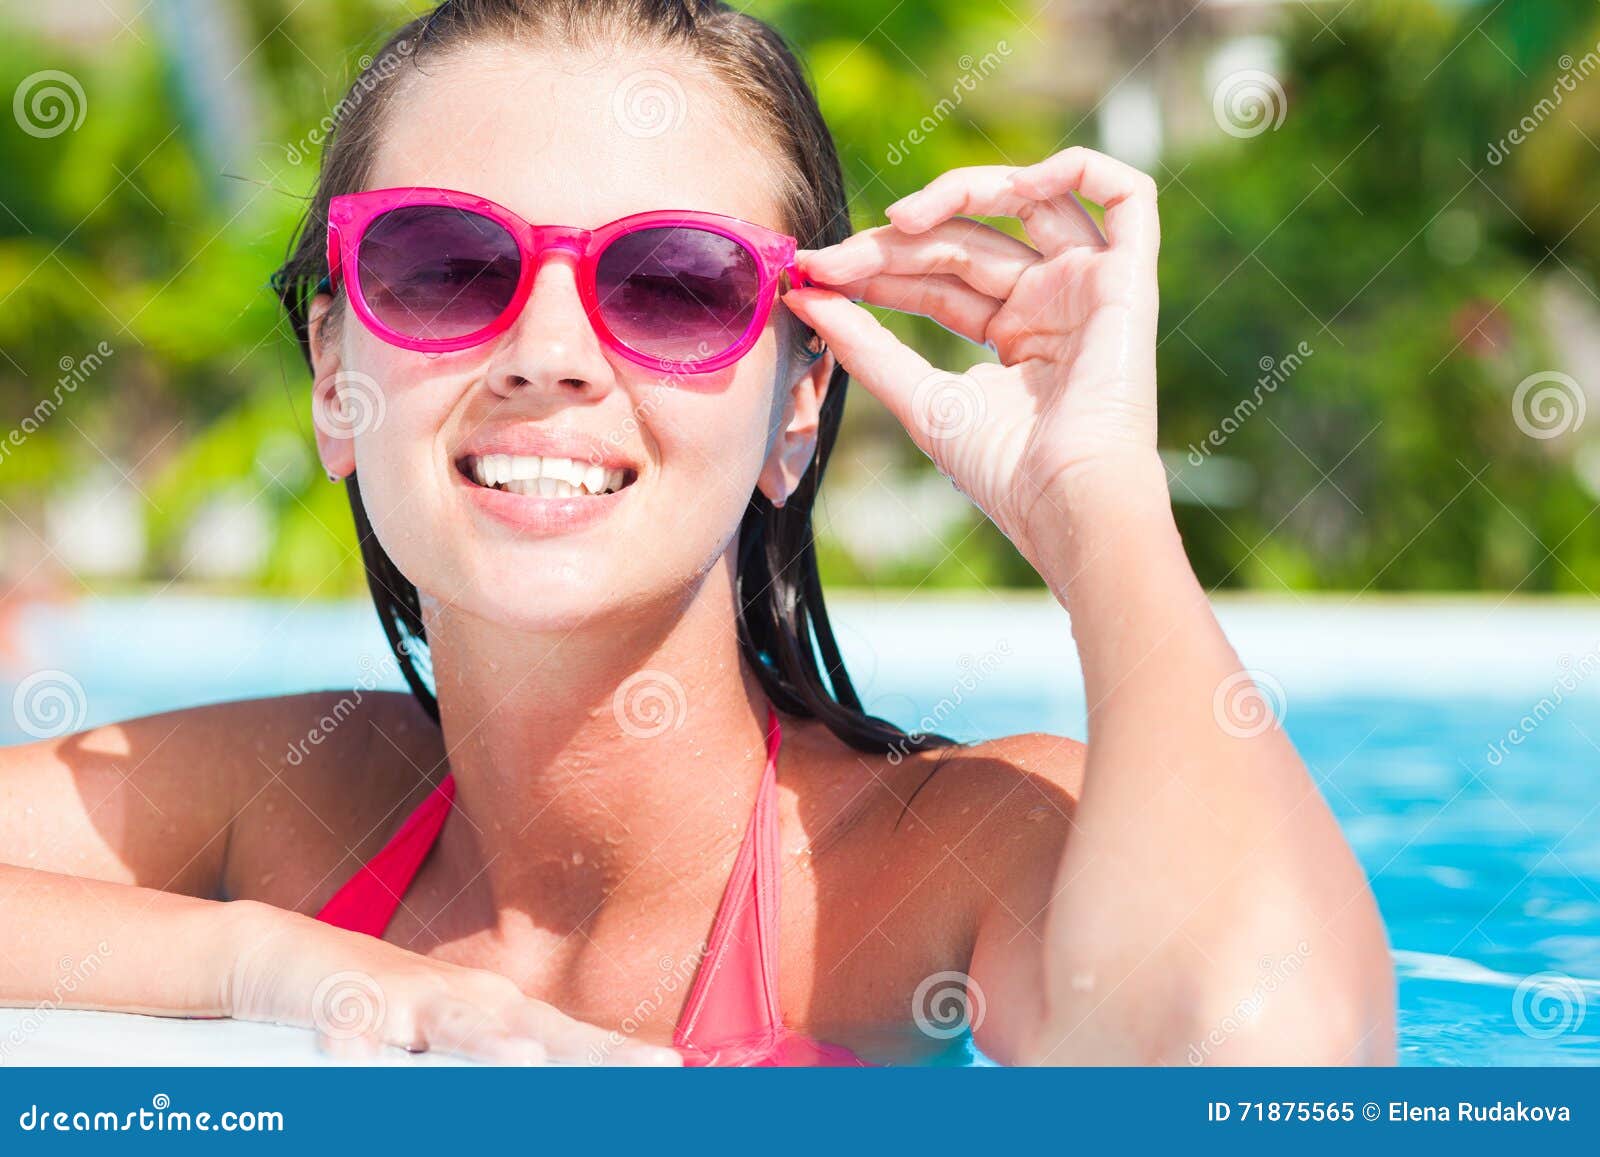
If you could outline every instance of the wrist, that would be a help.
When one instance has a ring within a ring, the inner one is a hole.
[[[1101,574],[1126,575],[1125,568],[1139,560],[1164,567],[1176,558],[1186,561],[1174,518],[1165,468],[1158,454],[1153,450],[1081,465],[1062,475],[1036,505],[1029,537],[1035,549],[1039,572],[1059,597]]]
[[[1157,522],[1171,517],[1171,500],[1166,470],[1159,453],[1152,449],[1076,463],[1063,470],[1042,486],[1030,512],[1028,532],[1036,540],[1090,534],[1102,525],[1125,526],[1130,518]]]
[[[221,958],[218,965],[220,1006],[228,1017],[252,1019],[258,985],[252,978],[261,975],[260,963],[264,949],[284,934],[286,922],[296,918],[294,914],[269,904],[248,900],[236,900],[223,904],[223,935],[218,938]]]

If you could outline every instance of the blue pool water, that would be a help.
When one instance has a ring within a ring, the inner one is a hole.
[[[1285,724],[1367,870],[1388,927],[1400,983],[1402,1061],[1427,1065],[1600,1064],[1600,676],[1600,614],[1473,617],[1468,646],[1459,609],[1331,613],[1245,608],[1222,616],[1247,664],[1268,664]],[[0,674],[6,693],[40,668],[67,673],[81,689],[85,724],[206,701],[359,683],[380,668],[385,646],[366,605],[200,601],[165,594],[158,598],[97,601],[28,614]],[[961,739],[1034,729],[1083,736],[1084,705],[1065,615],[1051,604],[853,602],[846,599],[834,611],[847,660],[872,708],[909,727],[940,703],[938,729]],[[13,713],[0,710],[0,743],[22,740]]]

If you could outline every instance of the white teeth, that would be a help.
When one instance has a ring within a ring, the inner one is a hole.
[[[471,476],[479,485],[500,488],[514,493],[550,497],[572,497],[586,494],[593,495],[621,489],[625,476],[625,470],[587,464],[570,458],[490,454],[468,459],[468,469]]]

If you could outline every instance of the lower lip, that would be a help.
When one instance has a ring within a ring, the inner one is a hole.
[[[599,522],[615,510],[633,484],[608,494],[580,497],[548,497],[519,494],[474,484],[457,469],[452,469],[457,485],[466,491],[469,500],[491,517],[525,534],[558,534],[580,530]]]

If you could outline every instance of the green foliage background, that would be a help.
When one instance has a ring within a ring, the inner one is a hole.
[[[1162,157],[1162,445],[1172,450],[1183,531],[1203,582],[1261,588],[1586,590],[1600,553],[1594,494],[1581,469],[1587,428],[1548,442],[1526,436],[1511,419],[1511,391],[1528,373],[1559,368],[1583,381],[1591,366],[1556,366],[1538,314],[1544,284],[1561,278],[1592,303],[1600,240],[1594,193],[1600,162],[1600,80],[1587,80],[1502,165],[1487,164],[1484,151],[1553,89],[1564,53],[1581,58],[1600,38],[1592,7],[1521,0],[1493,7],[1390,0],[1290,20],[1283,77],[1289,100],[1282,126],[1246,140],[1216,133]],[[300,212],[315,164],[290,158],[403,9],[377,0],[254,0],[240,5],[264,136],[238,171],[217,173],[161,35],[119,35],[111,46],[72,47],[9,33],[0,44],[0,94],[45,67],[72,72],[89,96],[81,128],[41,140],[0,119],[0,410],[7,427],[26,416],[70,365],[105,340],[116,352],[40,430],[0,458],[0,515],[8,542],[36,535],[49,494],[87,469],[127,475],[142,492],[153,538],[146,580],[179,573],[183,530],[206,497],[231,489],[269,511],[274,544],[252,587],[315,596],[358,592],[362,579],[343,491],[323,481],[312,450],[307,383],[265,287]],[[752,10],[776,22],[805,52],[846,163],[857,227],[879,222],[886,204],[955,165],[1029,162],[1069,143],[1094,144],[1090,104],[1054,97],[1037,79],[1072,66],[1072,44],[1050,42],[1035,8],[1012,0],[929,0],[892,7],[833,0],[768,0]],[[1033,585],[1037,580],[994,529],[975,516],[944,531],[945,547],[918,561],[871,562],[828,538],[824,565],[830,579],[934,587]],[[1205,506],[1182,460],[1252,391],[1263,357],[1282,358],[1303,341],[1316,351],[1225,444],[1250,481],[1238,505]],[[928,469],[871,399],[856,391],[837,464],[841,476]],[[886,151],[953,89],[964,60],[1006,41],[1018,53],[899,165]],[[980,352],[919,318],[891,320],[936,362],[964,369]]]

